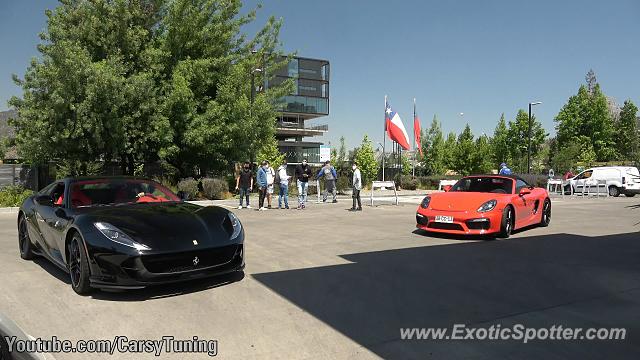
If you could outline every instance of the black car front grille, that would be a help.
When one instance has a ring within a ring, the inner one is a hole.
[[[463,231],[463,229],[461,225],[454,223],[448,223],[430,222],[428,226],[428,228],[439,229],[446,230],[450,230]]]
[[[488,230],[490,227],[490,222],[488,219],[485,221],[472,221],[470,220],[466,222],[466,224],[469,229],[476,230]]]
[[[215,248],[178,253],[157,255],[145,255],[141,257],[142,262],[145,268],[151,273],[174,273],[199,270],[205,268],[223,265],[233,260],[235,256],[241,254],[242,244],[235,244],[226,246]]]
[[[428,222],[428,217],[418,214],[416,216],[416,223],[422,226],[423,226],[427,225],[429,221]]]

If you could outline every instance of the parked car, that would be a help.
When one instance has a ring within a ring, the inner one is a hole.
[[[613,166],[609,167],[596,167],[587,169],[570,179],[569,182],[573,192],[583,192],[584,186],[589,186],[600,180],[605,183],[610,196],[617,197],[621,194],[632,197],[640,192],[640,174],[638,168],[627,166]]]
[[[548,226],[551,219],[551,202],[545,189],[532,186],[520,177],[509,175],[477,175],[463,178],[444,192],[427,195],[418,207],[416,214],[417,228],[430,232],[466,235],[489,235],[508,238],[513,230],[524,228],[533,225]]]
[[[221,207],[213,206],[204,207],[186,202],[161,184],[145,179],[126,177],[87,177],[83,178],[68,178],[54,182],[36,194],[26,199],[20,208],[18,219],[19,248],[22,259],[30,259],[39,254],[69,274],[73,290],[80,294],[86,294],[93,288],[132,289],[158,284],[183,281],[242,271],[245,265],[243,248],[244,231],[238,218],[231,212]]]

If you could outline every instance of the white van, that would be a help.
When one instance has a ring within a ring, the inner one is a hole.
[[[605,181],[610,195],[611,196],[617,197],[621,194],[631,197],[640,192],[640,174],[638,168],[625,166],[613,166],[609,167],[598,167],[587,169],[569,180],[573,192],[582,192],[585,185],[589,186],[589,184],[595,181]]]

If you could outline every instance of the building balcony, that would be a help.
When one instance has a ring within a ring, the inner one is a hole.
[[[320,136],[328,131],[328,125],[324,125],[306,126],[302,123],[294,122],[278,121],[276,125],[276,131],[277,135],[284,136],[290,136],[307,137]]]

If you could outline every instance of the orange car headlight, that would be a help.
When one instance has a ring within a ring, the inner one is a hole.
[[[492,199],[492,200],[487,201],[480,206],[477,210],[477,211],[482,213],[491,211],[496,207],[497,203],[497,201]]]

